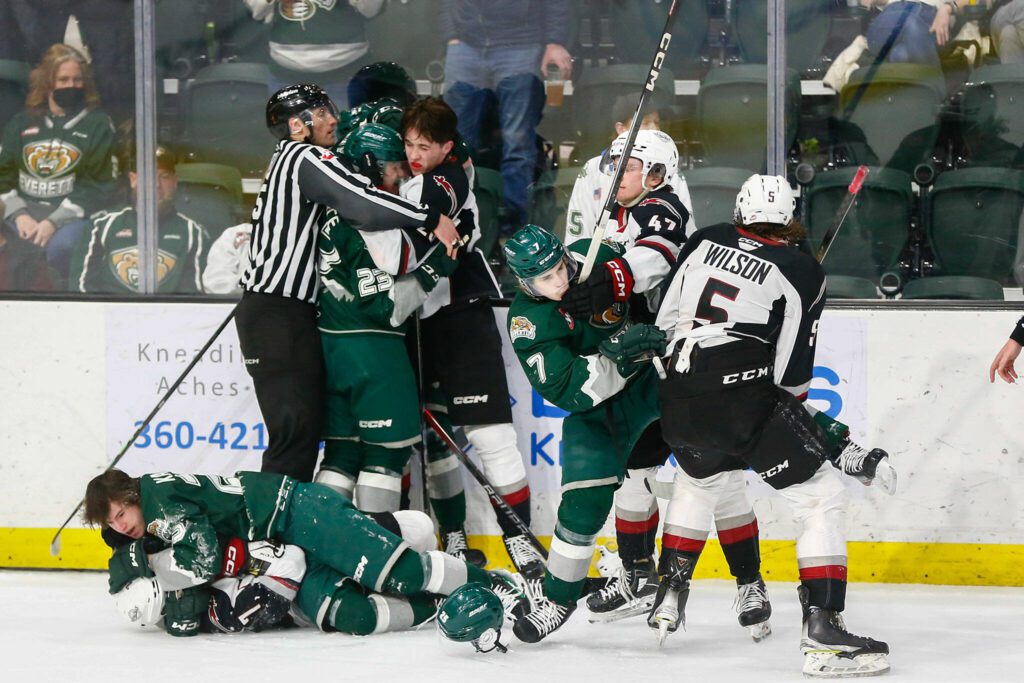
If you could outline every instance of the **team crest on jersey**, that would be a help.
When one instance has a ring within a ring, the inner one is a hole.
[[[451,210],[453,216],[458,204],[454,188],[444,176],[436,175],[433,178],[434,182],[447,194],[451,202]]]
[[[318,7],[322,8],[329,11],[335,6],[337,0],[281,0],[278,4],[278,10],[281,17],[290,21],[307,21],[313,17]]]
[[[514,316],[511,320],[509,329],[510,337],[513,342],[517,339],[524,338],[532,340],[536,338],[536,326],[527,318],[523,316]]]
[[[167,543],[172,544],[179,542],[184,538],[186,529],[184,524],[180,522],[163,519],[156,519],[149,524],[146,529],[147,533],[161,539]]]
[[[110,267],[112,272],[119,281],[130,289],[137,289],[139,281],[139,262],[137,245],[112,251],[110,255]],[[156,267],[157,283],[161,283],[174,268],[177,260],[175,256],[163,250],[158,250]]]
[[[619,324],[625,315],[626,311],[626,302],[617,302],[602,312],[593,316],[590,321],[591,325],[600,328],[608,328]]]
[[[60,139],[37,141],[27,144],[23,148],[23,156],[26,169],[37,178],[44,179],[65,174],[71,171],[79,162],[82,156],[82,152],[78,147]]]

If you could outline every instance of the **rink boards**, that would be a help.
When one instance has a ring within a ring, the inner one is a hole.
[[[895,498],[850,481],[850,579],[861,581],[1024,586],[1024,440],[1019,423],[1024,397],[1017,386],[988,383],[988,365],[1020,313],[1002,310],[829,309],[822,320],[811,402],[850,425],[857,442],[888,449],[901,476]],[[0,567],[104,568],[108,554],[96,532],[75,526],[64,533],[61,556],[49,557],[49,538],[83,495],[85,481],[102,470],[227,313],[230,305],[186,303],[0,302]],[[266,435],[239,352],[231,325],[120,464],[132,474],[163,470],[228,474],[257,467]],[[551,534],[558,498],[561,411],[542,400],[528,385],[517,363],[506,347],[506,360],[517,433],[533,491],[534,530],[543,537]],[[794,525],[781,499],[748,472],[761,532],[763,567],[770,580],[795,580]],[[470,535],[497,565],[507,562],[490,509],[480,488],[467,477]],[[722,555],[710,542],[698,568],[698,577],[728,576]]]

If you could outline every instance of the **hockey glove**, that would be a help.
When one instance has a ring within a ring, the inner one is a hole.
[[[660,356],[666,352],[667,340],[666,334],[657,326],[645,324],[640,324],[630,327],[621,333],[600,343],[598,349],[601,354],[615,362],[619,373],[624,377],[629,377],[639,369],[638,362],[642,361],[649,357]]]
[[[425,292],[429,293],[435,288],[442,278],[452,275],[456,269],[458,261],[447,256],[446,252],[442,249],[435,247],[419,266],[412,273]]]
[[[139,539],[116,549],[108,563],[109,576],[108,581],[110,594],[116,594],[135,578],[155,576],[149,566],[146,547],[143,540]]]
[[[304,552],[297,546],[269,541],[261,541],[247,542],[240,538],[234,536],[224,543],[224,550],[221,576],[238,576],[243,575],[262,576],[266,575],[286,579],[298,583],[303,579],[306,568]]]
[[[210,597],[210,588],[206,584],[168,593],[165,608],[164,617],[165,629],[171,635],[181,637],[193,636],[199,634],[201,615],[208,609]]]
[[[585,282],[572,284],[561,300],[560,306],[573,317],[585,319],[601,314],[616,303],[628,301],[633,291],[634,280],[631,268],[625,260],[620,258],[601,264],[603,268],[596,268]]]

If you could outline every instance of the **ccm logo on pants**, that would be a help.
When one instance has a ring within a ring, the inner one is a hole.
[[[452,401],[454,405],[462,405],[482,403],[487,403],[489,395],[473,395],[469,396],[455,396]]]
[[[760,378],[768,377],[770,368],[768,365],[764,367],[745,371],[741,373],[734,373],[723,376],[723,384],[731,384],[739,382],[745,382]]]
[[[388,419],[386,420],[359,420],[359,428],[379,428],[392,426],[392,419]]]
[[[763,472],[759,473],[762,478],[766,480],[778,474],[789,467],[788,459],[781,463]]]

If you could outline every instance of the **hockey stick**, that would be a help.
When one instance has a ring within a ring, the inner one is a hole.
[[[237,305],[232,307],[231,311],[199,351],[177,379],[164,394],[156,405],[134,433],[107,467],[105,471],[113,469],[134,443],[139,436],[148,426],[155,416],[174,393],[190,372],[234,317],[237,309]],[[57,531],[50,544],[50,554],[55,557],[60,554],[60,536],[63,531],[79,511],[86,500],[83,498]]]
[[[522,534],[526,536],[546,561],[548,552],[521,518],[495,490],[481,470],[472,462],[468,456],[457,444],[427,408],[423,408],[423,412],[426,422],[445,443],[483,488],[495,506],[505,517],[511,521]]]
[[[823,262],[838,232],[852,207],[855,200],[869,172],[868,166],[860,165],[847,190],[847,194],[837,211],[832,224],[824,235],[816,253],[816,258],[819,263]]]
[[[650,70],[629,129],[625,145],[620,160],[616,165],[608,194],[593,233],[587,253],[579,275],[579,282],[584,282],[589,276],[595,264],[598,252],[605,230],[607,222],[612,214],[616,200],[616,189],[620,183],[642,121],[642,111],[654,88],[665,58],[672,37],[671,30],[677,11],[679,0],[672,0],[662,35],[652,62]]]

